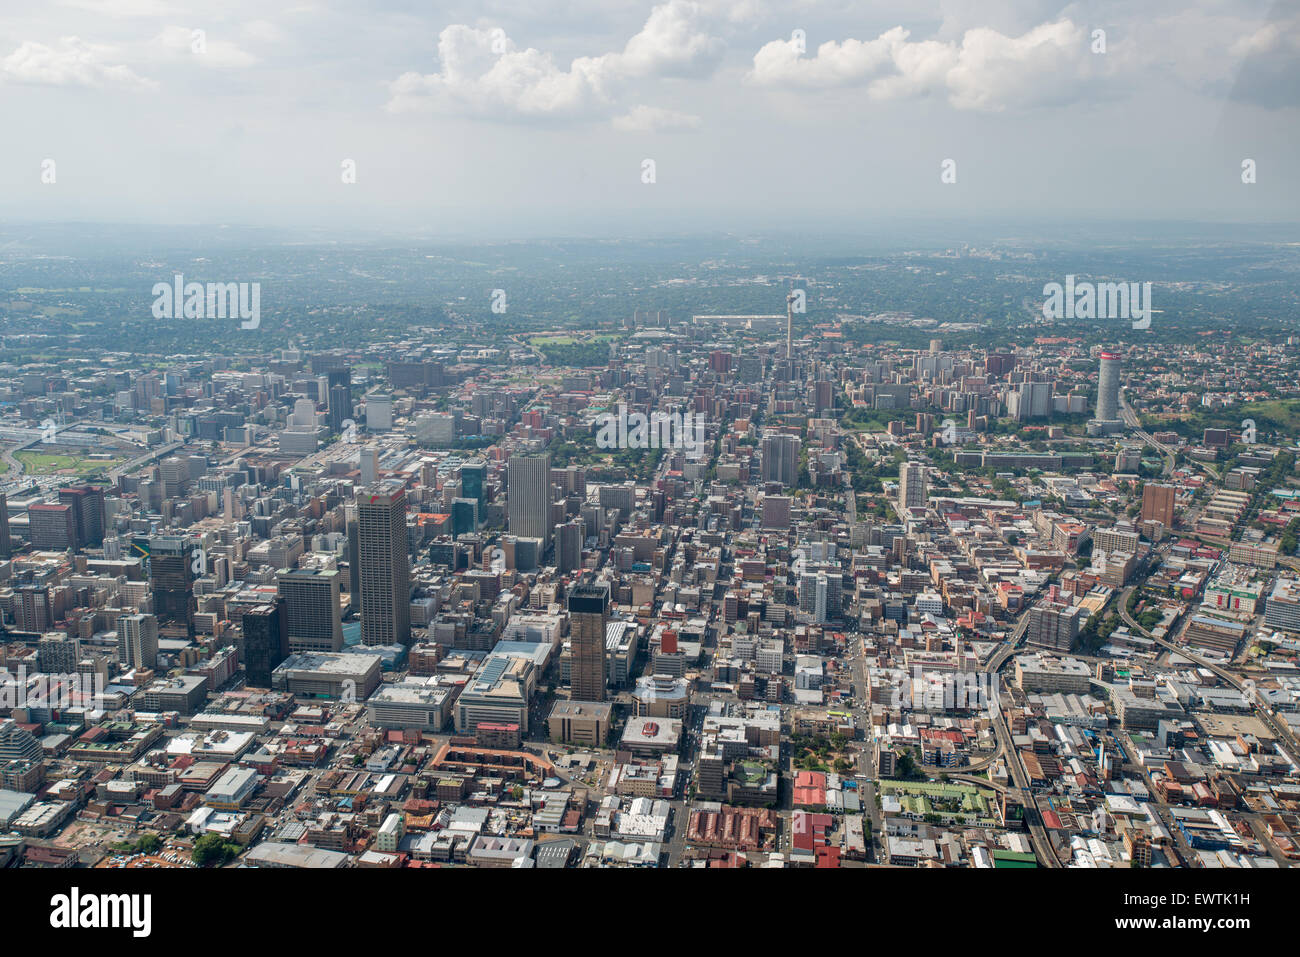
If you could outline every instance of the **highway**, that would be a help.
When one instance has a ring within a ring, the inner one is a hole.
[[[1140,420],[1136,413],[1128,403],[1122,388],[1119,392],[1120,410],[1121,419],[1133,430],[1134,434],[1146,443],[1159,451],[1165,459],[1164,475],[1169,476],[1176,467],[1176,453],[1174,449],[1162,443],[1156,441],[1152,435],[1141,428]],[[1203,469],[1217,481],[1220,477],[1218,470],[1206,463],[1191,459],[1192,464]]]

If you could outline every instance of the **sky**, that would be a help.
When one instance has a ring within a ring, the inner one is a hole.
[[[0,221],[49,223],[95,221],[203,227],[230,224],[314,227],[338,233],[389,228],[436,236],[630,235],[680,230],[841,229],[895,222],[1021,220],[1039,223],[1190,221],[1288,224],[1300,221],[1300,3],[1217,0],[1059,3],[1046,0],[548,0],[347,0],[185,0],[47,0],[39,5],[0,0]]]

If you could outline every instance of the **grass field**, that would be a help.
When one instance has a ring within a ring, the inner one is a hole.
[[[553,346],[563,346],[572,345],[582,342],[606,342],[619,337],[609,334],[598,334],[596,335],[579,337],[568,335],[544,336],[536,336],[529,339],[529,343],[534,347]]]
[[[14,453],[14,458],[22,462],[27,473],[32,475],[51,474],[67,474],[84,475],[96,472],[105,472],[124,461],[121,457],[110,459],[92,459],[77,453],[47,453],[30,450],[22,450]]]

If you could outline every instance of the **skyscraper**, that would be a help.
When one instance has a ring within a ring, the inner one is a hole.
[[[484,504],[485,498],[484,488],[487,471],[487,465],[479,459],[462,465],[459,470],[462,487],[462,496],[474,498],[479,502],[480,507]]]
[[[154,615],[136,614],[119,616],[117,623],[119,661],[123,668],[140,668],[151,669],[155,668],[159,648],[158,635],[158,620]]]
[[[29,522],[29,540],[34,548],[55,551],[61,551],[76,548],[75,516],[71,507],[64,504],[39,503],[30,506],[28,510]]]
[[[558,571],[562,574],[579,569],[582,564],[582,549],[584,533],[584,527],[581,521],[576,520],[559,525],[556,530],[556,552],[555,559]]]
[[[103,489],[95,486],[86,485],[62,488],[59,492],[59,502],[72,508],[77,548],[93,547],[98,549],[103,543],[105,520],[105,505]]]
[[[149,561],[154,613],[160,625],[170,624],[184,626],[187,636],[193,637],[196,604],[192,586],[194,579],[194,543],[183,536],[175,535],[162,535],[149,538]]]
[[[281,569],[277,575],[277,585],[284,611],[283,630],[290,652],[338,652],[343,646],[341,618],[340,573],[335,569],[304,569]]]
[[[1119,395],[1121,354],[1114,352],[1101,352],[1100,357],[1099,382],[1096,419],[1103,421],[1119,420]]]
[[[9,523],[7,497],[5,493],[0,492],[0,558],[8,558],[12,553],[12,542]]]
[[[327,371],[328,395],[328,418],[330,431],[334,433],[342,432],[344,422],[354,417],[353,412],[351,388],[351,370],[347,368],[338,368]]]
[[[899,492],[899,508],[905,511],[911,508],[924,508],[927,502],[926,483],[925,485],[926,471],[925,467],[921,462],[906,461],[900,467]]]
[[[510,533],[519,537],[541,538],[544,552],[549,547],[552,539],[550,454],[535,455],[511,455],[508,465],[508,509]]]
[[[361,608],[362,640],[366,645],[410,644],[410,565],[407,541],[405,488],[400,482],[384,482],[364,489],[357,496],[358,549]]]
[[[761,457],[761,479],[765,482],[779,482],[784,486],[793,486],[797,485],[801,441],[797,436],[786,434],[768,434],[762,439],[760,447]]]
[[[252,687],[267,688],[272,687],[272,671],[287,658],[289,652],[285,624],[284,601],[278,601],[259,605],[245,612],[242,619],[243,638],[243,656],[247,683]]]
[[[1176,488],[1172,485],[1148,483],[1143,486],[1142,503],[1140,517],[1142,522],[1159,521],[1167,528],[1173,528],[1176,498]]]
[[[575,585],[569,592],[568,607],[570,618],[570,664],[571,696],[573,700],[588,701],[605,701],[605,636],[610,595],[609,585],[605,583]]]

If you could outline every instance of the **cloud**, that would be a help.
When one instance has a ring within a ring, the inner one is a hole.
[[[0,77],[11,83],[63,87],[121,87],[131,89],[151,89],[157,87],[153,81],[140,77],[129,66],[106,64],[103,57],[111,54],[111,48],[89,44],[75,36],[63,37],[54,47],[28,40],[0,62]]]
[[[501,28],[481,29],[462,24],[450,25],[439,34],[440,73],[405,72],[389,85],[390,97],[386,108],[391,111],[433,110],[497,118],[588,118],[606,116],[616,111],[619,97],[628,81],[647,78],[704,76],[715,70],[724,50],[723,42],[708,31],[711,10],[695,0],[670,0],[653,8],[641,30],[627,41],[622,51],[573,59],[566,70],[555,63],[552,55],[530,47],[521,51]]]
[[[615,129],[623,132],[642,133],[675,132],[699,129],[703,124],[699,116],[662,108],[643,105],[638,105],[626,114],[613,119],[612,124]]]
[[[193,57],[193,63],[219,69],[229,69],[246,68],[258,62],[256,57],[223,39],[212,31],[173,25],[165,28],[155,39],[155,43],[171,56]],[[201,38],[201,49],[195,45]]]
[[[161,0],[62,0],[62,5],[80,9],[110,17],[160,17],[174,13],[173,5]]]
[[[1294,109],[1300,102],[1300,16],[1286,21],[1271,22],[1247,34],[1239,36],[1228,46],[1228,57],[1240,60],[1228,94],[1233,100],[1273,109]]]
[[[756,52],[748,80],[763,86],[799,89],[826,89],[864,85],[871,99],[890,100],[944,93],[957,109],[997,111],[1011,106],[1026,107],[1064,101],[1092,71],[1086,31],[1067,19],[1034,28],[1014,38],[987,27],[966,30],[960,41],[910,40],[910,32],[900,25],[867,42],[854,39],[824,42],[810,58],[793,39],[768,42]]]

